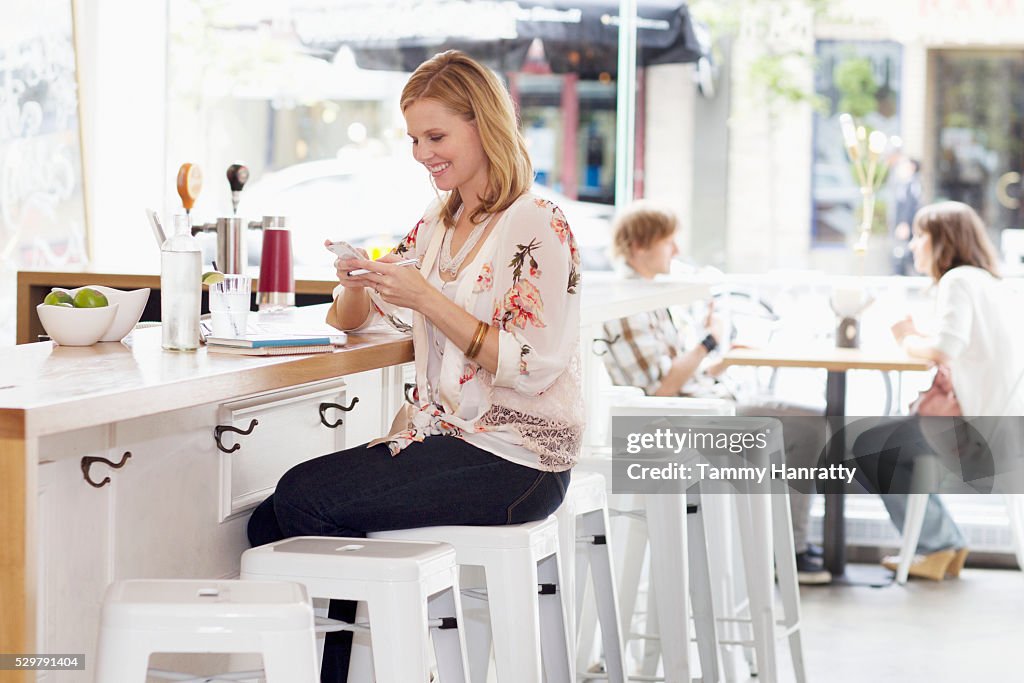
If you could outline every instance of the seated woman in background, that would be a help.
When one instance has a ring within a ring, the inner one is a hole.
[[[579,259],[576,244],[560,208],[529,193],[533,173],[508,92],[494,74],[458,51],[437,54],[414,71],[400,98],[415,159],[425,166],[437,190],[445,191],[392,253],[380,260],[350,259],[336,261],[339,286],[327,322],[343,330],[359,329],[382,316],[394,322],[410,308],[417,380],[414,401],[396,417],[390,434],[371,443],[304,462],[284,474],[274,494],[254,511],[247,530],[253,546],[301,535],[364,537],[368,532],[439,525],[507,525],[543,519],[561,504],[579,453],[583,427],[578,350],[580,322]],[[352,634],[328,634],[321,680],[346,681]],[[356,603],[332,601],[331,617],[352,622]],[[420,268],[393,265],[394,261],[414,257]],[[354,269],[369,269],[366,275],[348,275]]]
[[[1024,386],[1020,381],[1024,366],[1024,348],[1021,344],[1021,297],[998,277],[996,252],[977,213],[965,204],[949,201],[921,207],[914,218],[910,246],[916,271],[932,276],[936,286],[936,331],[928,336],[920,331],[909,317],[892,326],[893,335],[909,355],[933,361],[937,367],[936,391],[946,393],[944,414],[960,413],[965,416],[1024,416]],[[874,492],[879,492],[893,522],[902,532],[907,506],[907,496],[916,457],[932,454],[954,464],[955,470],[970,470],[970,462],[984,442],[973,429],[959,430],[970,438],[940,440],[922,430],[921,416],[903,420],[890,420],[863,433],[854,443],[858,479]],[[936,494],[930,494],[916,556],[909,574],[934,580],[958,576],[968,555],[965,538]],[[895,571],[899,558],[886,558],[882,564]],[[939,414],[922,408],[921,413]]]

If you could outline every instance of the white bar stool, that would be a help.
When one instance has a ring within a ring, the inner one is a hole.
[[[807,683],[802,645],[800,601],[788,487],[784,481],[766,478],[764,482],[749,482],[748,491],[726,495],[734,509],[743,557],[743,572],[747,594],[747,615],[742,617],[732,607],[716,620],[730,627],[739,624],[750,624],[752,638],[741,638],[732,628],[732,637],[719,641],[722,646],[754,646],[757,676],[768,683],[779,681],[776,639],[787,638],[797,683]],[[782,431],[780,425],[772,429],[772,444],[750,461],[752,465],[763,467],[782,463]],[[778,620],[775,605],[775,583],[777,579],[784,616]],[[723,553],[725,548],[712,544],[708,552]]]
[[[899,585],[905,585],[908,580],[910,567],[913,561],[924,523],[929,493],[909,493],[908,501],[902,536],[901,548],[899,553],[900,561],[897,569],[896,580]],[[1019,567],[1024,571],[1024,497],[1019,494],[1003,494],[1014,549]],[[920,466],[915,464],[915,474]]]
[[[703,506],[717,494],[700,496],[699,486],[690,489],[689,507],[698,515],[689,517],[689,532],[693,537],[687,551],[691,571],[693,610],[704,681],[718,680],[717,645],[754,645],[757,673],[769,683],[779,680],[775,643],[776,637],[787,637],[798,683],[806,682],[800,625],[800,604],[787,488],[784,482],[767,480],[743,493],[729,495],[735,511],[743,552],[743,569],[748,597],[748,616],[740,617],[731,601],[720,595],[717,613],[708,596],[712,593],[712,567],[718,555],[728,553],[720,538],[713,538],[710,545],[704,541]],[[783,446],[781,423],[771,418],[732,418],[732,405],[721,401],[644,397],[619,397],[611,406],[612,416],[701,417],[702,425],[729,430],[741,421],[752,428],[758,419],[772,420],[770,444],[752,457],[752,465],[769,466],[769,454],[777,453],[780,463]],[[643,553],[643,545],[626,549],[622,576],[622,602],[625,630],[635,605]],[[666,601],[655,569],[654,542],[652,538],[652,561],[648,621],[656,620],[660,623]],[[746,622],[751,626],[752,638],[744,639],[737,634],[716,644],[717,630],[709,620],[710,615],[730,627]],[[657,640],[649,639],[643,672],[650,675],[656,665],[659,645]],[[774,601],[774,580],[777,573],[785,617],[777,623]],[[663,499],[666,494],[646,495],[646,499]],[[665,659],[666,681],[670,675],[669,662]],[[674,642],[665,637],[663,627],[660,643]],[[679,599],[673,595],[668,602],[675,605]]]
[[[660,656],[666,683],[690,682],[693,668],[689,653],[691,634],[690,615],[692,611],[702,680],[708,683],[719,680],[720,668],[711,579],[699,490],[695,484],[686,494],[675,495],[664,493],[636,496],[632,503],[622,497],[628,508],[618,512],[646,520],[647,534],[632,534],[626,541],[620,581],[623,631],[628,633],[636,606],[645,550],[649,545],[650,561],[650,577],[647,621],[649,632],[652,625],[657,624],[657,637],[645,633],[645,657],[640,671],[647,676],[652,676]],[[617,393],[609,396],[610,417],[720,417],[734,414],[734,404],[725,400],[670,397],[650,397],[617,388]],[[599,459],[580,463],[584,468],[598,466]]]
[[[144,683],[147,679],[148,661],[151,653],[261,653],[267,683],[313,683],[317,681],[313,609],[305,589],[295,583],[213,580],[127,580],[113,583],[107,590],[102,610],[95,679],[104,683]],[[250,672],[255,678],[260,672]]]
[[[615,584],[610,542],[606,484],[604,476],[595,472],[575,471],[562,504],[555,513],[559,528],[563,590],[563,596],[567,601],[566,612],[569,625],[568,631],[578,645],[582,635],[577,629],[586,596],[593,596],[601,631],[607,679],[614,683],[625,683],[627,679],[625,667],[617,589]],[[587,666],[590,653],[589,639],[583,639],[589,644],[576,650],[576,666],[579,671]],[[587,591],[588,566],[593,586],[593,591]],[[579,547],[587,548],[585,552],[576,553]]]
[[[617,543],[622,549],[621,572],[619,576],[620,616],[620,632],[630,635],[645,556],[649,551],[650,590],[657,595],[660,609],[647,615],[647,633],[631,636],[670,644],[663,648],[647,649],[655,656],[638,672],[645,677],[651,676],[659,655],[663,662],[665,683],[690,683],[693,669],[689,654],[691,635],[690,564],[687,559],[688,545],[687,504],[685,494],[660,493],[651,495],[629,494],[616,494],[613,513],[645,522],[646,533],[632,533]],[[595,449],[574,468],[574,478],[588,471],[597,471],[609,476],[613,466],[610,457],[600,457],[602,451]],[[594,633],[596,622],[585,610],[578,626],[583,636]],[[716,677],[717,663],[713,657],[704,669]],[[705,629],[706,622],[698,632],[714,639],[714,628]],[[698,590],[710,600],[710,592],[702,584]],[[715,653],[716,645],[712,644],[710,652]],[[589,647],[581,647],[581,652],[589,651]],[[718,680],[710,677],[706,681]]]
[[[366,602],[369,616],[369,625],[350,625],[323,619],[330,625],[317,630],[349,630],[370,633],[376,683],[409,683],[429,680],[428,625],[434,627],[433,640],[439,675],[444,683],[455,682],[468,683],[466,653],[455,550],[442,543],[327,537],[297,537],[246,550],[241,557],[241,574],[244,579],[282,579],[302,583],[313,597]]]
[[[499,526],[441,526],[370,533],[371,538],[442,541],[454,546],[459,565],[483,566],[498,683],[562,683],[575,681],[560,585],[558,525],[554,515],[544,520],[517,525]],[[486,681],[490,646],[487,624],[470,620],[466,630],[469,646],[471,679],[476,683]],[[464,590],[466,597],[483,599],[481,594]]]

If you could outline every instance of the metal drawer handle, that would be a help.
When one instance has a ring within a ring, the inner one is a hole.
[[[343,424],[343,420],[339,418],[338,420],[333,423],[329,423],[326,418],[325,413],[326,410],[332,408],[347,412],[352,410],[359,401],[359,397],[354,397],[348,407],[336,403],[322,402],[319,405],[320,420],[324,426],[334,429]]]
[[[610,347],[621,339],[621,335],[614,335],[611,339],[599,338],[592,339],[592,352],[598,356],[602,356],[608,353],[608,348],[605,348],[599,351],[595,348],[593,346],[599,343],[605,344],[608,347]]]
[[[221,441],[221,437],[224,432],[230,432],[242,435],[250,435],[257,424],[258,426],[258,420],[252,419],[247,429],[243,430],[232,426],[221,425],[215,426],[214,433],[217,448],[223,452],[228,453],[234,452],[240,448],[240,444],[236,443],[229,449],[224,447]]]
[[[105,458],[96,456],[86,456],[81,458],[81,467],[84,479],[92,486],[96,488],[101,488],[111,481],[110,477],[108,476],[98,483],[92,480],[90,476],[90,468],[93,463],[101,462],[113,469],[119,469],[123,467],[132,454],[126,450],[119,463],[115,463]]]

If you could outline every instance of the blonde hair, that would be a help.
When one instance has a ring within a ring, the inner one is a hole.
[[[524,139],[519,128],[510,94],[495,74],[460,51],[450,50],[436,55],[420,65],[412,75],[402,91],[400,102],[402,112],[419,99],[430,99],[438,102],[455,114],[476,125],[488,165],[488,183],[481,203],[470,216],[472,223],[478,223],[486,215],[505,210],[532,185],[533,171]],[[454,227],[456,212],[464,201],[458,191],[452,191],[442,203],[441,218],[447,227]]]
[[[617,216],[613,224],[613,254],[627,261],[631,256],[634,248],[647,248],[654,242],[674,234],[678,226],[678,219],[670,209],[645,200],[639,200],[633,203]]]
[[[988,237],[982,218],[969,206],[957,201],[945,201],[922,207],[915,215],[913,225],[915,229],[928,234],[931,240],[932,260],[929,274],[936,282],[947,272],[959,266],[972,266],[984,269],[999,278],[996,250]]]

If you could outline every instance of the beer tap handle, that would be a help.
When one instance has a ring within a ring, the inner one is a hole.
[[[202,173],[197,165],[189,163],[183,163],[179,169],[177,177],[177,190],[190,225],[191,227],[191,217],[190,212],[194,205],[202,188]]]
[[[233,164],[228,167],[226,175],[231,189],[233,215],[237,215],[237,210],[240,199],[240,195],[249,177],[249,171],[246,166],[239,164]]]

